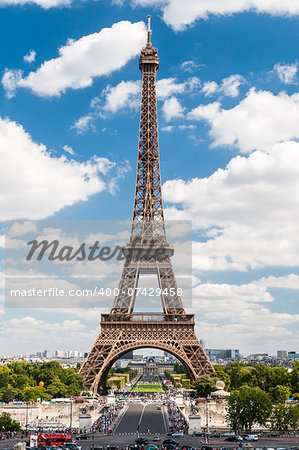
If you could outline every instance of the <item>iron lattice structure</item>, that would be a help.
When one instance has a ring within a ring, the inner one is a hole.
[[[195,334],[194,327],[194,315],[186,314],[181,298],[177,293],[177,284],[171,261],[174,249],[167,242],[162,201],[159,153],[156,90],[156,73],[159,67],[158,53],[151,43],[150,18],[149,20],[147,45],[141,52],[139,67],[142,73],[142,87],[138,155],[136,185],[132,223],[129,243],[124,249],[125,261],[118,289],[119,294],[115,298],[109,314],[101,314],[101,331],[85,361],[80,371],[84,378],[86,388],[97,392],[100,381],[104,379],[113,363],[122,355],[133,349],[149,347],[162,349],[172,354],[179,359],[186,368],[192,380],[203,374],[210,373],[214,370]],[[161,292],[163,313],[134,313],[135,291],[141,274],[156,274]]]

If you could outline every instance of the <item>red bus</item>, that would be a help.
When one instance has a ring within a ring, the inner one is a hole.
[[[62,445],[62,446],[68,443],[72,442],[72,434],[31,434],[30,437],[30,447],[51,446],[58,446]]]

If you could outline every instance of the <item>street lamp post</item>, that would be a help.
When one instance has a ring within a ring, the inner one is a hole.
[[[26,421],[25,426],[26,434],[26,438],[28,435],[28,406],[29,402],[27,400],[26,405]]]
[[[71,398],[70,405],[70,429],[72,432],[72,407],[73,401]]]
[[[206,403],[206,443],[208,443],[209,435],[209,406],[210,396],[207,396]]]

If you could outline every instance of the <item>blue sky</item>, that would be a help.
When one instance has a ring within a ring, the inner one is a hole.
[[[159,50],[160,66],[157,76],[162,180],[166,217],[170,219],[193,219],[193,263],[194,273],[193,310],[197,315],[197,334],[211,347],[239,347],[244,354],[257,351],[274,353],[277,349],[298,350],[299,242],[298,238],[299,138],[298,50],[299,38],[299,6],[294,2],[273,1],[270,6],[261,7],[260,2],[253,0],[249,11],[246,1],[210,1],[208,10],[205,1],[152,0],[67,2],[47,0],[33,2],[1,0],[1,38],[0,143],[1,160],[0,171],[2,220],[11,219],[123,220],[131,218],[137,156],[140,89],[139,52],[144,43],[146,14],[152,14],[153,43]],[[93,310],[68,309],[63,310],[4,309],[4,295],[0,307],[0,354],[28,354],[41,349],[77,348],[83,352],[89,349],[99,330],[97,316]]]

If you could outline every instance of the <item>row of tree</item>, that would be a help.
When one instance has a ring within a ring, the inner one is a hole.
[[[35,401],[39,398],[46,400],[51,400],[52,398],[65,397],[72,395],[80,395],[83,388],[83,380],[82,376],[78,374],[74,368],[70,368],[64,369],[57,361],[51,361],[40,364],[24,362],[13,362],[4,366],[0,366],[0,400],[7,403],[14,400],[27,401]],[[44,387],[39,387],[40,382]]]
[[[226,390],[233,391],[237,390],[245,386],[253,388],[258,387],[263,391],[270,395],[272,402],[282,402],[286,400],[290,397],[294,399],[299,399],[299,362],[295,362],[291,373],[284,367],[275,367],[267,366],[262,364],[252,365],[237,363],[233,363],[225,367],[218,365],[214,366],[216,372],[211,375],[204,375],[198,378],[194,386],[199,397],[207,397],[211,392],[216,390],[216,383],[219,379],[224,381]]]
[[[233,429],[235,433],[239,433],[243,431],[251,433],[253,425],[264,426],[270,426],[273,430],[283,432],[296,431],[299,425],[299,403],[287,403],[273,404],[268,393],[257,387],[252,388],[245,386],[232,392],[228,402],[228,409],[227,418],[231,428]]]

